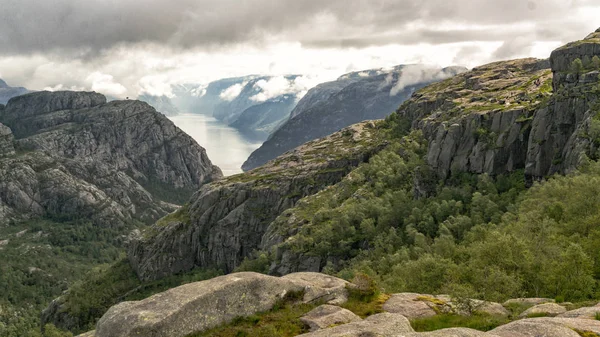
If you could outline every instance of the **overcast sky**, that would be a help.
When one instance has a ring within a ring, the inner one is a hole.
[[[331,79],[350,71],[391,66],[406,63],[425,63],[443,66],[454,65],[475,66],[496,60],[530,56],[544,58],[555,48],[569,41],[581,39],[600,26],[600,1],[596,0],[43,0],[0,0],[0,76],[13,86],[24,86],[30,89],[63,89],[94,90],[119,97],[136,96],[141,93],[170,95],[170,83],[204,83],[220,78],[253,74],[304,74],[307,86]]]

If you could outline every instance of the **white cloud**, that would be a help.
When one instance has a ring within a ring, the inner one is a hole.
[[[220,93],[220,98],[227,101],[232,101],[239,96],[242,91],[247,84],[247,82],[242,82],[244,83],[239,83],[231,86]]]
[[[197,87],[193,89],[190,91],[191,95],[200,98],[207,94],[207,89],[208,85],[204,84],[202,84]]]
[[[114,81],[114,77],[112,75],[99,72],[95,72],[86,77],[86,82],[91,83],[91,90],[107,95],[118,97],[122,97],[128,90],[120,83]]]
[[[443,70],[441,70],[437,67],[425,65],[408,65],[402,69],[397,82],[392,88],[390,92],[390,96],[394,96],[407,87],[420,83],[444,79],[453,76],[453,74],[447,73]],[[391,81],[390,77],[388,76],[385,81]]]

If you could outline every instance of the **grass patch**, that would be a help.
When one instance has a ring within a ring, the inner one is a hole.
[[[499,326],[510,322],[507,318],[481,314],[470,316],[464,316],[448,314],[443,314],[430,317],[411,320],[411,324],[415,331],[420,332],[433,331],[447,328],[464,327],[482,331],[489,331]]]
[[[308,327],[300,321],[300,317],[317,307],[319,303],[311,304],[297,304],[297,301],[303,296],[303,292],[298,293],[291,293],[274,306],[272,310],[246,317],[240,317],[229,323],[216,328],[199,333],[188,335],[188,337],[251,337],[289,337],[296,336],[303,333],[308,332]]]
[[[583,331],[576,329],[573,330],[581,336],[584,337],[600,337],[600,335],[597,334],[593,332],[587,331]]]

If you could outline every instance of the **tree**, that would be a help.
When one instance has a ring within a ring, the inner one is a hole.
[[[584,70],[585,69],[589,69],[593,67],[592,61],[590,57],[587,55],[586,54],[583,58],[582,62]]]
[[[599,58],[596,54],[592,59],[592,67],[596,70],[600,70],[600,56]]]
[[[571,64],[571,72],[577,74],[581,74],[583,71],[583,63],[580,58],[576,58]]]

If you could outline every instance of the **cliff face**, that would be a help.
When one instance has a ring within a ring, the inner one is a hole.
[[[421,129],[429,142],[428,163],[444,178],[455,172],[464,172],[498,174],[524,168],[529,179],[539,179],[554,173],[565,173],[577,166],[584,155],[595,157],[596,147],[588,131],[591,121],[598,111],[596,104],[598,93],[598,71],[590,62],[575,74],[572,69],[572,63],[577,59],[589,60],[600,53],[600,34],[594,33],[584,40],[569,44],[554,51],[549,61],[528,59],[500,62],[476,68],[469,72],[430,86],[416,93],[413,98],[400,108],[399,113],[413,121],[413,128]]]
[[[132,219],[148,222],[154,221],[174,208],[166,202],[180,202],[178,194],[186,195],[190,191],[221,176],[219,169],[212,165],[201,147],[164,117],[147,104],[137,101],[118,101],[107,103],[105,97],[97,93],[75,92],[39,92],[13,98],[0,112],[0,120],[5,126],[0,127],[0,152],[8,156],[0,162],[0,208],[6,216],[2,221],[40,216],[62,219],[87,218],[102,225],[117,225]]]
[[[467,69],[456,67],[441,69],[432,69],[417,65],[397,66],[392,71],[374,70],[348,74],[333,82],[320,85],[310,90],[308,94],[301,100],[291,114],[291,118],[276,131],[272,135],[266,142],[249,157],[242,167],[246,171],[264,164],[283,153],[311,140],[320,138],[337,131],[346,126],[366,120],[383,118],[389,115],[416,90],[431,82],[450,77]]]
[[[259,247],[262,237],[271,223],[282,211],[293,206],[296,201],[342,179],[352,168],[365,161],[386,143],[377,132],[377,125],[371,122],[359,124],[323,139],[309,143],[256,170],[232,177],[204,186],[192,197],[188,208],[159,222],[151,228],[141,233],[135,233],[129,246],[128,257],[141,280],[151,280],[200,267],[218,267],[230,272]]]

